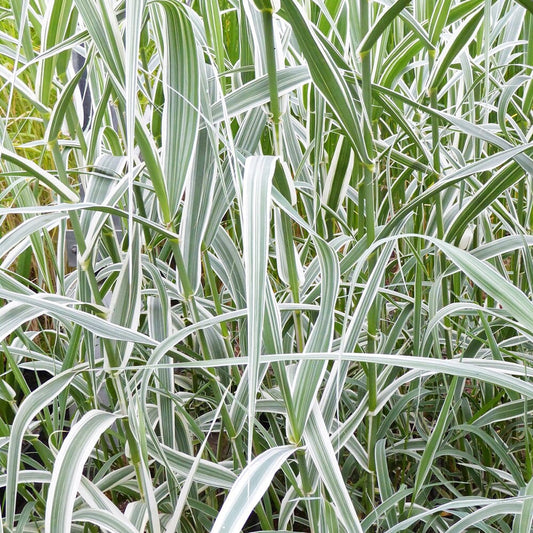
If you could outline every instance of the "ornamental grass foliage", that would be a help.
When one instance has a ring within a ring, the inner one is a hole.
[[[287,532],[531,532],[533,520],[533,251],[533,5],[530,0],[1,0],[0,5],[0,474],[1,532]]]

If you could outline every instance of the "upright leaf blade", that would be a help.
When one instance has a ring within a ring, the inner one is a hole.
[[[267,265],[270,230],[271,200],[271,186],[277,158],[269,156],[255,156],[247,159],[245,164],[242,206],[242,219],[244,258],[246,282],[246,294],[248,310],[248,339],[247,343],[249,360],[248,371],[248,419],[249,423],[248,456],[250,461],[252,452],[251,447],[255,414],[255,407],[259,375],[263,325],[265,309],[265,296],[267,280]]]
[[[363,163],[368,165],[373,164],[369,156],[367,147],[363,137],[361,122],[369,119],[361,112],[356,109],[353,98],[343,76],[327,50],[322,45],[316,34],[317,30],[312,27],[303,15],[299,6],[292,0],[286,0],[283,4],[281,13],[290,24],[303,54],[307,62],[312,79],[315,85],[335,112],[337,118],[351,142],[359,158]]]
[[[197,143],[199,121],[200,87],[199,55],[192,25],[188,15],[182,4],[172,2],[160,1],[165,13],[164,47],[162,51],[164,59],[163,67],[165,103],[163,115],[162,141],[163,145],[163,168],[173,217],[177,214],[187,177],[191,167],[194,153]]]

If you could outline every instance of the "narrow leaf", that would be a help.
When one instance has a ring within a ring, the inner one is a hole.
[[[254,459],[241,473],[227,497],[210,533],[231,533],[241,530],[252,511],[268,488],[275,474],[283,464],[296,449],[292,446],[283,446],[269,449]]]
[[[248,455],[250,460],[255,411],[255,406],[260,368],[260,360],[265,303],[265,295],[267,280],[266,271],[267,267],[271,205],[271,185],[277,158],[268,156],[258,156],[248,158],[245,163],[242,212],[243,241],[246,282],[246,292],[248,308],[248,355],[249,359],[248,374],[249,386],[248,403],[249,437]]]
[[[83,470],[88,457],[102,434],[111,424],[117,420],[118,416],[114,414],[101,411],[94,410],[87,413],[71,429],[60,450],[55,462],[47,500],[45,519],[45,533],[70,533],[72,525],[73,506],[80,483]]]
[[[9,528],[13,528],[19,473],[19,467],[23,436],[32,419],[63,390],[67,387],[74,377],[79,369],[66,371],[51,379],[36,389],[23,401],[18,410],[12,425],[10,437],[7,461],[6,500],[5,508],[6,518],[6,522]]]

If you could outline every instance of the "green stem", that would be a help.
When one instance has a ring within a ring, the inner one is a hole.
[[[367,494],[370,508],[374,508],[375,462],[375,448],[376,430],[378,422],[376,410],[377,406],[377,364],[368,364],[365,369],[369,398],[368,402],[369,414],[367,448],[369,459],[369,468],[371,473],[367,487]],[[374,156],[372,125],[372,52],[368,51],[361,55],[361,85],[362,103],[367,119],[363,121],[363,132],[365,147],[371,161]],[[363,171],[363,183],[360,197],[364,203],[364,214],[365,220],[364,229],[367,246],[371,246],[375,239],[375,213],[374,168],[364,164]],[[367,317],[367,353],[376,353],[376,339],[379,323],[379,309],[378,302],[374,300]],[[369,0],[359,0],[360,22],[360,34],[362,38],[369,32],[370,23]],[[368,260],[368,271],[372,272],[375,267],[376,258],[373,253]]]
[[[273,19],[273,14],[271,10],[263,10],[262,13],[265,38],[266,62],[269,83],[270,103],[271,119],[274,125],[279,125],[281,114],[278,91],[276,56],[276,46],[274,34]],[[279,140],[279,129],[278,132],[278,139],[275,139],[275,145]],[[276,134],[276,128],[274,130]]]
[[[313,491],[313,485],[306,459],[306,451],[302,449],[298,449],[296,452],[296,456],[301,480],[301,489],[302,495],[305,500],[308,515],[311,528],[311,531],[318,531],[320,526],[320,505],[318,499],[312,496],[316,496],[316,491]]]
[[[222,315],[223,313],[222,305],[216,284],[215,276],[207,252],[203,253],[204,270],[211,293],[211,294],[217,315]],[[227,357],[233,357],[234,355],[233,348],[231,344],[227,322],[221,322],[220,325],[221,333],[224,340],[225,348],[226,346]],[[240,381],[240,376],[235,366],[231,368],[235,370],[232,374],[237,383]]]
[[[432,143],[433,157],[433,165],[437,178],[441,172],[439,118],[434,113],[431,118]],[[437,236],[440,240],[444,238],[444,231],[443,212],[441,195],[439,192],[435,197],[435,202],[437,229]],[[443,321],[445,328],[446,355],[451,358],[453,352],[451,336],[449,328],[451,324],[449,318],[445,317]],[[442,277],[441,287],[442,295],[442,306],[445,307],[449,304],[448,279]],[[445,258],[441,253],[435,259],[435,277],[445,270],[446,266]],[[437,87],[429,87],[430,107],[436,110],[438,109]],[[430,51],[428,58],[428,67],[431,73],[434,63],[434,52]]]
[[[278,91],[276,51],[276,43],[274,34],[273,17],[272,9],[263,9],[262,13],[265,38],[265,56],[269,83],[270,107],[273,136],[274,154],[281,159],[283,158],[283,150],[281,128],[281,114],[282,116]],[[297,349],[301,352],[304,346],[304,338],[301,314],[298,310],[293,313],[295,326]],[[289,283],[294,303],[299,303],[299,283],[297,277],[291,275]],[[292,235],[291,226],[291,221],[285,213],[282,213],[282,221],[285,231]],[[292,254],[292,248],[289,243],[288,249],[288,253]]]
[[[297,460],[300,474],[301,477],[302,491],[305,496],[308,496],[312,494],[312,485],[309,474],[306,461],[306,451],[302,449],[298,449],[296,453]]]

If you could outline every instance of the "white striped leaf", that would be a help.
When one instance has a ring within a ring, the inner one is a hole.
[[[98,509],[81,509],[73,513],[72,522],[91,523],[103,529],[108,529],[116,533],[138,533],[138,531],[124,516],[118,517],[106,510]]]
[[[334,313],[340,280],[339,265],[336,255],[326,242],[319,238],[315,238],[315,244],[321,268],[321,285],[320,312],[304,349],[304,353],[330,350],[334,332]],[[299,362],[294,378],[292,387],[293,391],[294,413],[291,418],[297,426],[293,428],[297,442],[301,436],[321,384],[326,365],[325,361],[304,361]]]
[[[26,431],[28,426],[35,416],[46,406],[62,391],[68,386],[75,376],[76,370],[69,370],[58,375],[39,387],[28,395],[19,407],[11,428],[7,461],[5,518],[8,527],[12,528],[14,522],[17,488],[19,477],[19,468],[23,436]]]
[[[152,345],[157,344],[153,340],[141,333],[110,322],[87,312],[81,311],[72,307],[79,304],[78,301],[67,298],[43,294],[36,294],[28,295],[0,289],[0,298],[14,301],[0,309],[0,338],[4,338],[30,318],[23,318],[29,316],[36,317],[47,313],[67,323],[73,322],[100,336],[111,339],[129,342],[137,342]],[[18,317],[15,321],[10,319],[11,314],[16,312]]]
[[[163,151],[162,157],[167,189],[173,217],[177,213],[187,178],[190,171],[197,143],[199,120],[200,92],[200,82],[199,55],[192,24],[184,7],[178,3],[161,0],[159,2],[165,14],[164,21],[163,75],[165,100],[163,115],[162,135]]]
[[[267,282],[267,265],[270,230],[271,198],[271,185],[276,163],[276,158],[267,156],[248,157],[245,164],[242,206],[242,223],[247,305],[248,309],[248,328],[247,347],[249,360],[248,369],[248,419],[249,423],[248,458],[251,459],[251,446],[255,413],[255,406],[260,370],[260,360],[265,304],[265,294]]]
[[[286,460],[297,450],[294,446],[282,446],[268,449],[256,458],[242,471],[226,499],[211,530],[211,533],[232,533],[241,530],[252,511],[268,488],[275,474]]]
[[[21,156],[1,146],[0,147],[0,158],[5,160],[19,167],[27,172],[28,174],[59,195],[66,201],[75,202],[79,201],[78,195],[73,192],[68,186],[64,184],[57,178],[32,161]]]
[[[87,413],[72,427],[61,448],[55,462],[48,494],[45,516],[45,533],[66,533],[71,532],[73,512],[73,506],[81,479],[82,474],[86,461],[103,432],[117,420],[118,415],[96,410]]]
[[[332,445],[328,431],[317,403],[315,402],[307,423],[304,429],[304,439],[310,456],[319,474],[320,479],[327,488],[340,519],[347,531],[355,533],[363,533],[358,517],[342,476],[336,455]]]

